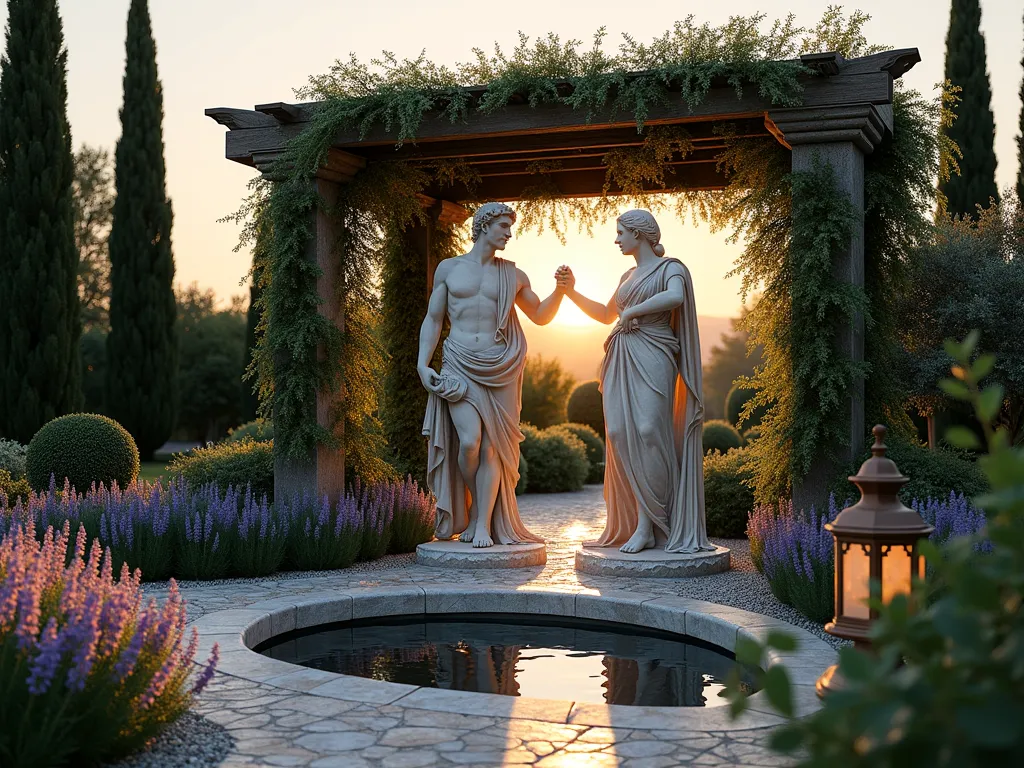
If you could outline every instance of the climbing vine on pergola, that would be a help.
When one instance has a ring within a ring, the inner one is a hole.
[[[313,489],[333,495],[343,487],[345,462],[366,480],[397,469],[421,473],[423,457],[419,432],[425,398],[415,373],[415,341],[436,261],[458,253],[460,225],[476,203],[488,199],[517,201],[521,227],[562,231],[572,223],[589,230],[629,205],[705,218],[716,227],[732,227],[745,246],[735,265],[746,294],[759,289],[761,298],[746,320],[752,344],[764,345],[765,363],[752,380],[758,403],[771,405],[754,450],[758,497],[768,500],[786,492],[792,479],[808,501],[820,495],[835,471],[859,452],[867,418],[907,429],[899,383],[894,377],[895,325],[884,294],[899,288],[909,247],[928,235],[936,180],[951,152],[938,135],[944,105],[893,85],[919,58],[916,49],[884,51],[869,48],[860,31],[867,17],[830,9],[816,28],[800,29],[791,17],[767,27],[763,16],[736,17],[720,28],[684,21],[647,45],[626,38],[616,55],[607,54],[602,30],[589,48],[551,36],[488,55],[477,49],[471,62],[452,69],[417,60],[343,61],[298,93],[312,103],[270,103],[250,111],[215,107],[206,113],[228,127],[226,156],[262,171],[241,211],[243,242],[254,243],[254,274],[263,286],[261,338],[254,365],[264,413],[275,418],[276,493]]]

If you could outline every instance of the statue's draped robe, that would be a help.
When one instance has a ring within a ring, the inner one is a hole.
[[[600,373],[606,429],[606,461],[604,491],[607,509],[606,530],[592,546],[621,546],[633,535],[640,513],[652,519],[657,543],[670,553],[690,553],[713,549],[706,535],[703,477],[701,360],[692,281],[686,267],[676,259],[660,258],[655,264],[630,273],[617,290],[616,301],[620,313],[667,289],[670,278],[681,275],[684,283],[684,303],[676,309],[637,317],[635,329],[627,333],[618,323],[605,343],[605,354]]]
[[[496,545],[543,541],[528,530],[520,519],[515,493],[519,477],[520,442],[525,438],[519,428],[523,374],[526,356],[526,340],[514,306],[517,289],[516,269],[513,262],[496,258],[499,269],[498,316],[501,322],[495,334],[495,345],[487,350],[472,351],[449,338],[443,344],[441,378],[459,384],[453,400],[467,400],[481,417],[483,434],[493,447],[500,466],[498,493],[491,521],[491,535]],[[450,415],[448,401],[430,392],[423,428],[427,441],[427,483],[437,499],[436,537],[445,541],[467,529],[471,492],[465,483],[458,465],[459,439]]]

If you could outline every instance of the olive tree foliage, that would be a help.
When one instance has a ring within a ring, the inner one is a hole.
[[[940,220],[934,241],[917,250],[912,262],[911,289],[903,297],[900,309],[907,376],[913,394],[911,402],[922,414],[929,415],[955,408],[955,402],[936,383],[953,362],[943,343],[946,338],[964,338],[971,329],[979,331],[982,345],[997,355],[992,377],[1003,388],[1004,397],[996,418],[1015,445],[1024,440],[1024,328],[1020,321],[1024,314],[1024,216],[1012,196],[1001,204],[979,211],[978,219]]]
[[[523,380],[521,421],[532,424],[540,429],[563,423],[567,420],[567,403],[576,383],[574,378],[565,371],[557,358],[544,359],[540,354],[527,357]]]
[[[74,229],[75,243],[79,253],[78,278],[78,293],[83,332],[87,332],[95,328],[109,329],[110,275],[109,241],[115,197],[113,160],[107,149],[83,143],[74,156],[74,173],[72,189],[74,214]]]

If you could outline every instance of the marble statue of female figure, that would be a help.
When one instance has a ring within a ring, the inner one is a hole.
[[[613,297],[605,304],[589,299],[575,290],[575,277],[567,266],[555,272],[559,286],[580,309],[597,321],[610,324],[619,319],[607,340],[600,375],[606,430],[606,462],[604,491],[608,517],[604,534],[588,546],[618,546],[623,553],[635,553],[658,545],[672,553],[691,553],[714,549],[706,535],[703,480],[701,360],[692,283],[688,269],[677,259],[665,257],[658,224],[650,211],[632,210],[618,217],[616,242],[623,254],[634,257],[637,265],[624,273]]]

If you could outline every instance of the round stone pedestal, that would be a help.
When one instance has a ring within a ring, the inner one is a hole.
[[[484,548],[474,548],[471,543],[450,540],[429,542],[418,545],[416,553],[416,560],[419,565],[457,569],[498,569],[540,566],[546,564],[546,546],[542,543],[528,543],[508,545],[495,545]]]
[[[730,567],[730,549],[716,546],[715,550],[691,554],[678,554],[668,553],[659,548],[648,549],[636,554],[621,553],[617,547],[592,548],[587,546],[576,551],[575,570],[591,575],[666,578],[682,578],[726,572]]]

